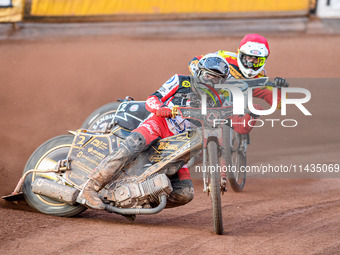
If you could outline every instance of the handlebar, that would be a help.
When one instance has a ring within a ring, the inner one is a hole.
[[[135,101],[134,98],[133,98],[129,96],[125,96],[127,97],[123,100],[124,99],[117,99],[118,102],[134,101]]]
[[[260,78],[243,80],[228,80],[229,84],[233,84],[234,83],[243,86],[241,87],[239,86],[243,92],[244,93],[246,92],[247,88],[258,88],[268,86],[275,88],[279,88],[281,86],[277,86],[274,82],[270,81],[268,77],[264,77]],[[173,106],[171,113],[171,117],[175,117],[179,115],[183,115],[183,111],[181,111],[185,109],[178,109],[181,108],[190,108],[190,107],[185,106],[181,106],[175,105],[177,106]],[[185,111],[185,117],[187,117],[187,111]],[[195,107],[191,108],[193,109],[197,108]],[[200,83],[204,86],[205,84]],[[226,110],[226,111],[230,112],[227,110]]]
[[[275,87],[279,87],[274,84],[274,83],[269,80],[265,83],[265,86]]]

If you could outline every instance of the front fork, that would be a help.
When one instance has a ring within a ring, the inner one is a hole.
[[[209,183],[209,172],[208,174],[206,170],[207,162],[207,150],[205,146],[203,149],[203,179],[204,185],[203,192],[207,193],[209,195],[210,190]]]
[[[243,153],[245,155],[247,148],[248,144],[250,143],[249,134],[241,134],[241,135],[235,132],[231,132],[233,133],[230,133],[231,149],[232,154],[238,155],[239,153]],[[208,147],[204,146],[203,151],[203,169],[206,171],[203,171],[203,177],[204,185],[203,192],[207,193],[209,196],[210,190],[210,183],[209,174],[207,166],[207,148]],[[227,190],[227,171],[221,171],[220,174],[220,185],[222,196]],[[227,163],[222,155],[222,149],[220,145],[218,154],[219,153],[221,165],[221,170],[223,166],[227,166]],[[230,162],[230,164],[234,166],[238,166],[238,162]],[[232,156],[232,161],[238,161],[238,157],[237,159],[233,159],[233,155]]]
[[[209,169],[207,166],[207,150],[206,145],[203,149],[203,170],[204,168],[203,175],[203,182],[204,186],[203,188],[203,192],[207,193],[208,196],[209,194],[211,189],[210,182],[210,178]],[[226,190],[227,192],[226,183],[227,181],[225,172],[221,171],[220,174],[221,177],[220,182],[220,186],[222,194],[223,195]],[[221,158],[222,150],[221,146],[219,146],[218,151],[219,158]]]

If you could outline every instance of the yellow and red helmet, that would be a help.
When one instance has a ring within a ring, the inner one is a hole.
[[[237,60],[238,65],[241,71],[246,78],[252,78],[258,75],[263,69],[266,63],[267,58],[270,53],[269,46],[266,38],[258,34],[247,34],[241,41],[238,49]]]

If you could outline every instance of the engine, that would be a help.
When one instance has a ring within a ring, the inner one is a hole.
[[[113,201],[115,202],[115,206],[125,208],[145,207],[146,206],[153,202],[158,202],[158,197],[161,195],[169,195],[173,189],[170,181],[168,177],[164,174],[159,174],[155,176],[139,183],[131,181],[125,181],[116,185],[115,189],[106,190],[107,193],[102,195],[105,200]]]

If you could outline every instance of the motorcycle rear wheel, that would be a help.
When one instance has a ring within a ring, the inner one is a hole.
[[[47,197],[33,193],[30,185],[38,178],[56,179],[55,175],[54,173],[44,174],[31,173],[26,178],[22,189],[26,202],[33,208],[44,214],[66,217],[74,216],[86,210],[87,208],[79,204],[73,206],[65,203],[59,202]],[[32,169],[49,169],[54,168],[58,161],[66,158],[70,149],[74,136],[72,135],[62,135],[53,138],[47,141],[39,147],[36,150],[31,156],[27,162],[23,172],[24,173]]]
[[[113,119],[116,112],[121,102],[111,102],[97,109],[89,115],[87,119],[84,121],[81,127],[82,129],[95,130],[101,130],[106,123],[110,124]]]
[[[218,156],[218,146],[216,142],[211,140],[208,144],[208,155],[209,165],[213,171],[210,172],[210,190],[212,202],[213,222],[213,227],[216,234],[221,235],[223,234],[223,221],[222,217],[221,196],[220,173],[217,167],[219,163]]]

